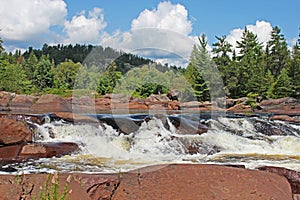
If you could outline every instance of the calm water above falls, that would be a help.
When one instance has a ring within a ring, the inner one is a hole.
[[[140,114],[133,115],[96,115],[100,123],[94,124],[75,123],[71,124],[57,119],[39,126],[37,126],[37,141],[42,142],[70,141],[80,144],[82,150],[77,154],[59,158],[43,159],[21,163],[11,165],[24,173],[32,173],[57,170],[64,171],[107,172],[115,172],[126,171],[149,165],[167,163],[204,163],[227,164],[239,164],[244,165],[248,168],[253,168],[264,165],[281,166],[300,171],[300,124],[296,124],[279,121],[270,121],[262,117],[255,117],[219,116],[214,117],[189,114],[161,116],[155,116]],[[55,135],[54,140],[48,136],[51,132]],[[206,130],[199,134],[199,129]]]

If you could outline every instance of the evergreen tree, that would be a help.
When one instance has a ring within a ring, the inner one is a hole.
[[[121,72],[117,71],[117,67],[115,63],[116,62],[112,62],[105,71],[101,74],[98,85],[97,89],[97,93],[98,92],[103,95],[107,93],[112,93],[118,81],[122,76]]]
[[[267,45],[268,45],[268,54],[267,67],[271,72],[275,78],[277,78],[283,68],[287,65],[289,57],[289,54],[286,41],[284,37],[279,28],[280,27],[275,26],[272,31],[271,34],[271,38]]]
[[[207,52],[206,47],[207,43],[205,37],[205,35],[202,35],[202,36],[198,38],[200,45],[194,45],[193,50],[190,57],[190,62],[185,72],[185,76],[188,81],[191,85],[194,91],[194,93],[196,97],[199,101],[202,101],[209,100],[210,96],[209,95],[209,90],[207,85],[202,75],[203,73],[203,69],[204,65],[207,65]]]
[[[264,70],[262,66],[263,51],[262,50],[262,44],[258,42],[257,35],[256,35],[245,28],[241,41],[237,41],[237,46],[240,50],[239,54],[237,57],[238,64],[237,68],[238,80],[238,89],[241,93],[237,96],[247,96],[248,93],[253,93],[261,95],[262,91],[261,87],[263,83],[263,72]]]
[[[47,56],[43,55],[38,62],[35,68],[33,76],[34,80],[34,85],[41,91],[42,91],[47,88],[51,88],[53,85],[53,72],[52,70],[53,64],[52,64]]]
[[[25,63],[24,68],[26,74],[28,79],[31,80],[35,79],[34,78],[34,73],[36,66],[38,62],[38,60],[36,56],[33,51],[31,51],[28,58]]]
[[[231,80],[232,81],[233,81],[232,78],[234,75],[235,77],[234,70],[232,70],[232,61],[229,54],[234,52],[232,50],[232,45],[227,41],[226,40],[226,36],[218,37],[216,35],[217,42],[213,44],[213,53],[215,53],[215,55],[213,58],[213,60],[217,66],[218,69],[221,74],[223,82],[225,86],[226,94],[229,96],[231,94],[229,86]]]
[[[300,97],[300,47],[296,44],[293,48],[292,54],[292,58],[288,68],[288,73],[291,80],[292,85],[291,86],[293,91],[291,95],[298,98]]]
[[[286,69],[284,68],[283,68],[280,73],[275,83],[272,88],[273,98],[279,98],[286,97],[290,96],[292,92],[291,85],[291,80]]]

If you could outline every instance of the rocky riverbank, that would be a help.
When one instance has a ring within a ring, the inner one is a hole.
[[[300,114],[300,100],[288,97],[279,99],[259,100],[251,107],[248,102],[248,98],[231,99],[223,98],[217,99],[216,102],[199,102],[195,101],[187,102],[182,102],[175,100],[171,95],[152,95],[145,99],[133,98],[129,96],[118,94],[109,94],[99,98],[92,98],[87,96],[63,98],[57,95],[48,94],[40,96],[24,95],[0,91],[0,111],[16,113],[43,113],[62,112],[85,113],[109,113],[115,110],[127,110],[130,112],[144,111],[148,110],[167,111],[178,111],[178,110],[190,112],[197,111],[214,111],[227,112],[241,114],[265,113],[277,115],[287,115],[291,117]],[[287,119],[291,121],[295,119]]]

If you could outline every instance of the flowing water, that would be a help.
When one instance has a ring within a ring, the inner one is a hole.
[[[80,146],[80,152],[59,158],[50,158],[12,164],[4,167],[12,167],[24,173],[31,173],[55,171],[98,172],[122,172],[150,165],[169,163],[207,163],[237,165],[244,165],[248,168],[254,168],[265,165],[280,166],[300,171],[300,124],[277,121],[269,121],[266,117],[260,116],[250,117],[221,115],[217,116],[188,114],[158,115],[139,114],[125,115],[115,115],[104,114],[91,116],[97,118],[98,123],[71,123],[45,115],[46,121],[43,125],[36,125],[36,142],[77,142]],[[203,133],[198,130],[208,130]],[[55,137],[50,138],[51,134]]]

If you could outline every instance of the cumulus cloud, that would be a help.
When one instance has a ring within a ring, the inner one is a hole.
[[[158,52],[170,52],[165,54],[166,58],[159,58],[161,62],[169,60],[170,64],[174,64],[170,58],[167,58],[169,54],[174,54],[178,55],[187,61],[188,59],[195,41],[189,35],[192,31],[192,23],[188,18],[188,12],[184,6],[179,4],[172,4],[169,2],[160,2],[156,9],[150,10],[147,9],[141,12],[137,18],[132,20],[131,26],[131,30],[127,32],[123,32],[116,31],[113,35],[109,35],[103,40],[103,44],[127,51],[131,52],[140,49],[147,49],[147,55],[153,59],[154,59]]]
[[[174,5],[169,2],[161,2],[156,9],[151,10],[151,11],[147,9],[140,13],[140,14],[137,18],[133,20],[131,26],[132,30],[136,29],[145,28],[155,28],[171,30],[179,33],[184,35],[188,35],[192,30],[192,24],[190,20],[188,20],[188,12],[184,6],[180,4],[178,4]]]
[[[24,1],[16,0],[11,0],[7,1],[0,1],[0,28],[1,30],[0,35],[4,40],[11,41],[23,41],[37,39],[42,34],[50,34],[50,30],[51,26],[62,25],[67,14],[66,3],[62,0],[28,0]]]
[[[255,25],[247,25],[246,28],[250,31],[257,35],[258,41],[262,43],[265,47],[270,38],[271,38],[272,25],[268,22],[264,21],[260,21],[258,20]],[[241,39],[244,29],[238,28],[233,30],[232,30],[228,36],[226,38],[229,43],[233,45],[234,48],[236,48],[236,42],[241,40]]]
[[[91,11],[89,11],[87,17],[85,11],[83,11],[78,15],[72,17],[71,21],[66,21],[64,25],[65,25],[64,32],[66,33],[67,37],[64,41],[64,43],[89,43],[98,44],[100,41],[102,36],[101,35],[107,24],[104,19],[104,17],[103,10],[99,8],[95,8]]]

